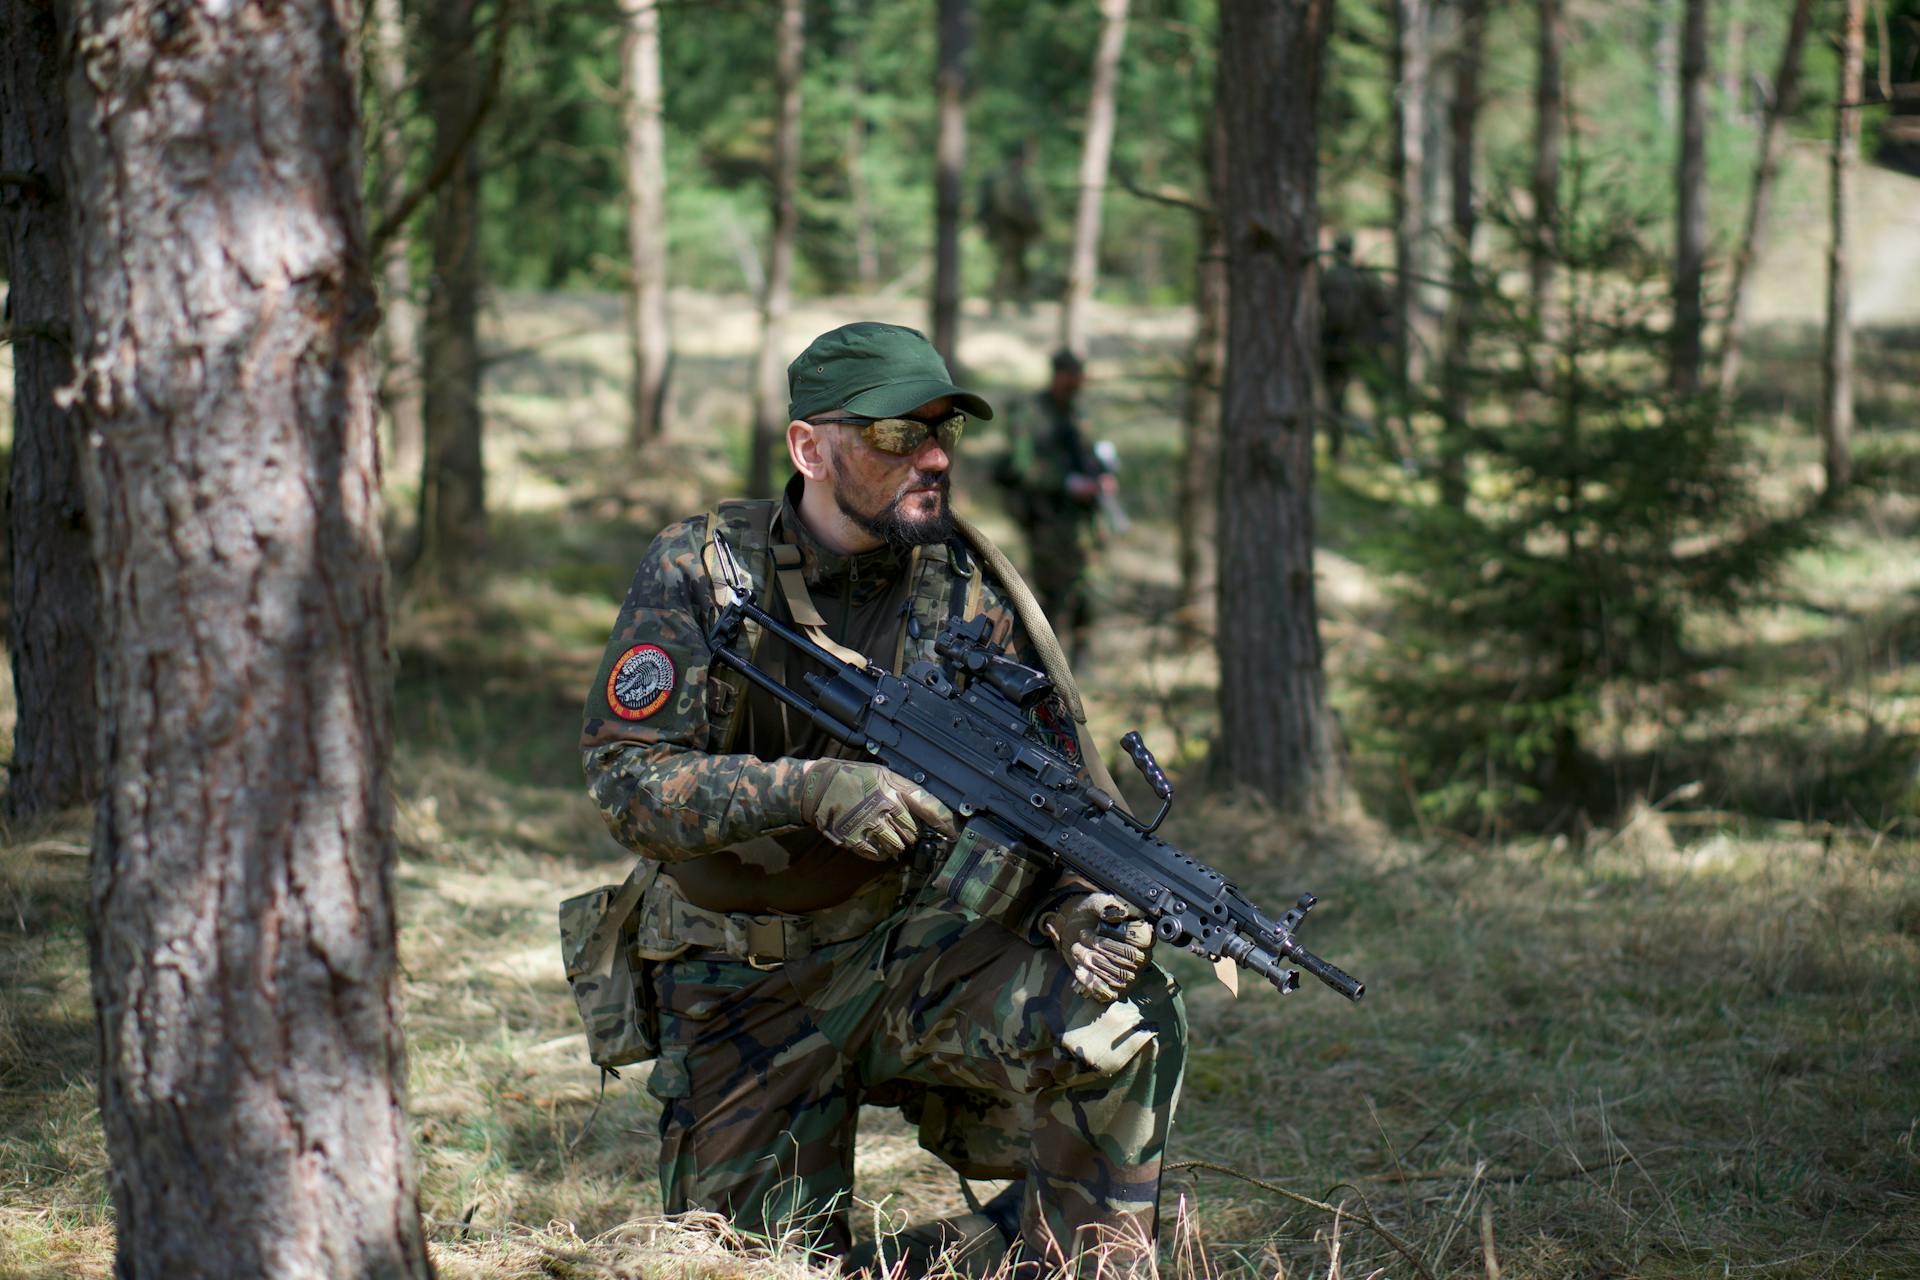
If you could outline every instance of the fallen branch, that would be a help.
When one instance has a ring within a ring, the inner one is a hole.
[[[1165,1173],[1186,1169],[1203,1169],[1231,1176],[1338,1219],[1344,1210],[1340,1207],[1302,1195],[1291,1190],[1224,1165],[1198,1160],[1184,1160],[1164,1165]],[[1360,1197],[1362,1208],[1357,1218],[1377,1234],[1411,1263],[1425,1280],[1437,1280],[1436,1276],[1420,1257],[1413,1247],[1375,1218],[1363,1192],[1354,1186],[1354,1191]]]

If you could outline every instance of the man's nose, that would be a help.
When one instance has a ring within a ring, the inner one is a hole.
[[[911,457],[914,468],[919,471],[944,472],[951,468],[951,457],[934,436],[929,435]]]

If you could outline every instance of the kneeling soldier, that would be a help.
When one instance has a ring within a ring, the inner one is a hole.
[[[1121,1271],[1145,1267],[1155,1239],[1162,1153],[1181,1079],[1186,1026],[1176,986],[1149,958],[1153,933],[1123,901],[1030,863],[982,868],[1003,907],[984,917],[926,893],[916,843],[956,833],[956,816],[925,790],[848,750],[708,653],[719,555],[738,561],[763,606],[842,650],[896,670],[926,658],[948,619],[987,616],[1001,650],[1034,666],[1038,611],[986,570],[950,511],[950,464],[967,417],[992,417],[986,401],[955,386],[932,345],[912,329],[858,322],[822,335],[790,365],[789,453],[797,473],[778,502],[735,501],[662,530],[637,570],[588,701],[582,751],[591,792],[615,836],[660,871],[639,902],[637,931],[661,1046],[648,1086],[661,1102],[659,1171],[665,1210],[713,1209],[748,1231],[772,1235],[796,1228],[828,1253],[849,1253],[854,1137],[861,1104],[899,1105],[920,1124],[921,1141],[965,1177],[1020,1179],[992,1208],[1026,1270],[1069,1266],[1093,1248]],[[812,662],[774,638],[748,636],[757,665],[796,688]],[[1078,729],[1057,701],[1034,716],[1037,730],[1079,761]]]

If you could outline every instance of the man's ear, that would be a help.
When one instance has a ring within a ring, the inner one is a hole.
[[[823,480],[828,474],[831,447],[826,440],[826,429],[804,421],[794,420],[789,423],[786,437],[790,458],[796,470],[805,478],[811,480]]]

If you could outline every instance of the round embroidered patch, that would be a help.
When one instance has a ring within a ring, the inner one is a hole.
[[[645,719],[664,706],[675,685],[676,671],[668,654],[657,645],[642,644],[631,647],[615,664],[607,684],[607,699],[610,709],[619,717],[630,720]]]

